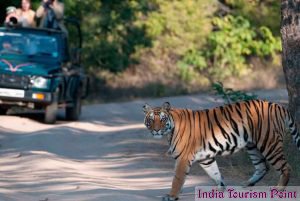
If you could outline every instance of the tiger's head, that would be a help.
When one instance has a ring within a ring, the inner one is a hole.
[[[165,102],[161,107],[157,107],[153,108],[150,105],[146,104],[143,107],[143,108],[145,115],[144,123],[148,130],[150,130],[150,131],[154,138],[158,138],[158,139],[163,137],[163,135],[170,134],[174,128],[174,124],[171,116],[169,112],[170,112],[171,107],[169,102]]]

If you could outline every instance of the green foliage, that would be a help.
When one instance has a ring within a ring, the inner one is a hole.
[[[275,0],[253,0],[249,1],[241,0],[223,0],[224,4],[231,8],[232,14],[236,16],[242,16],[247,19],[254,25],[257,27],[265,26],[269,28],[272,32],[274,35],[279,36],[280,32],[279,33],[280,27],[280,9],[281,1]]]
[[[198,51],[192,50],[186,53],[181,61],[179,61],[178,65],[183,67],[187,67],[188,66],[184,66],[187,64],[195,66],[197,70],[202,70],[206,68],[207,66],[206,58],[204,56],[201,51]]]
[[[108,70],[116,74],[122,72],[130,66],[134,69],[145,65],[152,72],[160,73],[156,69],[166,68],[186,83],[194,81],[200,77],[204,77],[212,82],[214,80],[221,80],[231,76],[237,76],[249,71],[248,58],[254,56],[260,57],[262,59],[273,57],[281,48],[279,36],[280,14],[280,2],[276,0],[255,0],[251,1],[237,0],[191,0],[187,1],[175,0],[101,0],[97,1],[89,0],[82,1],[76,0],[63,0],[65,7],[65,15],[80,18],[83,35],[83,64],[93,72]],[[229,8],[230,15],[223,17],[218,17],[218,6],[220,2]],[[1,14],[5,14],[4,8],[9,5],[20,6],[20,0],[3,0],[3,6]],[[40,4],[41,0],[32,0],[34,10]],[[76,36],[69,35],[71,39]]]
[[[247,65],[246,61],[249,56],[258,56],[262,57],[267,56],[272,56],[281,50],[280,37],[274,37],[271,31],[266,27],[260,27],[258,30],[253,27],[248,20],[241,16],[235,16],[229,15],[223,18],[216,17],[212,20],[216,30],[214,31],[208,36],[205,48],[193,49],[187,52],[178,63],[180,68],[189,67],[194,69],[201,73],[205,73],[213,79],[223,79],[229,76],[237,76],[247,71]]]
[[[231,102],[236,102],[244,100],[250,100],[257,99],[257,95],[253,94],[248,94],[245,92],[237,90],[234,90],[230,88],[224,88],[223,83],[219,82],[217,82],[212,84],[212,88],[215,92],[215,94],[221,96],[227,103],[228,104],[233,103]]]
[[[203,52],[197,51],[192,50],[188,52],[183,56],[183,59],[177,62],[177,66],[179,67],[179,74],[181,79],[188,82],[192,81],[195,76],[195,70],[199,70],[200,71],[206,68],[207,66],[207,64],[204,56],[201,53]],[[189,66],[191,65],[195,67],[194,68],[190,68]]]
[[[153,52],[163,50],[164,53],[168,55],[182,55],[189,49],[200,46],[202,45],[206,37],[211,30],[211,17],[216,8],[216,0],[209,1],[205,0],[182,1],[178,0],[169,1],[163,0],[151,0],[152,4],[156,9],[149,13],[145,21],[143,22],[146,28],[147,35],[152,38],[154,46],[152,50]]]
[[[247,72],[247,58],[252,55],[261,57],[272,56],[281,49],[279,37],[274,37],[274,32],[279,29],[280,14],[279,10],[280,4],[276,0],[256,1],[250,2],[242,0],[226,0],[222,1],[232,9],[232,14],[223,18],[214,18],[213,15],[217,8],[217,1],[197,0],[186,1],[174,0],[170,1],[160,0],[128,0],[120,1],[114,0],[110,1],[106,0],[94,1],[90,0],[80,1],[64,0],[67,15],[76,16],[81,19],[84,36],[84,60],[86,66],[103,68],[115,72],[120,72],[142,60],[144,62],[148,60],[140,58],[151,55],[153,60],[160,61],[162,69],[170,61],[178,67],[173,70],[179,70],[179,76],[184,80],[189,81],[193,80],[197,72],[212,79],[223,79],[229,76],[235,76]],[[214,25],[215,30],[211,31]]]
[[[212,33],[208,38],[208,44],[207,60],[211,61],[214,68],[215,68],[211,73],[221,78],[231,75],[239,75],[239,73],[245,69],[245,57],[251,54],[250,46],[256,33],[251,28],[249,21],[240,16],[236,17],[230,15],[223,18],[214,18],[214,24],[218,30]]]
[[[145,35],[145,28],[137,23],[141,14],[142,13],[146,13],[148,8],[146,1],[135,1],[131,0],[121,1],[107,1],[103,0],[98,2],[98,7],[95,12],[92,12],[83,18],[83,22],[85,33],[85,51],[89,52],[85,59],[88,60],[90,66],[100,66],[105,69],[115,72],[123,71],[125,69],[131,64],[135,63],[132,55],[140,48],[146,47],[151,45],[151,40]]]
[[[257,40],[253,41],[252,47],[252,51],[254,55],[261,56],[270,56],[268,55],[274,56],[276,52],[282,51],[281,50],[281,41],[279,37],[275,37],[270,30],[270,29],[264,26],[262,27],[260,27],[258,31],[258,38],[261,40]]]

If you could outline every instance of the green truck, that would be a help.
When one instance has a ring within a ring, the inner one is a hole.
[[[70,37],[68,40],[66,34],[60,31],[48,29],[12,27],[0,27],[0,114],[4,116],[9,108],[17,106],[45,111],[44,122],[53,125],[56,121],[56,116],[58,108],[65,108],[66,118],[69,120],[78,120],[81,113],[81,101],[88,95],[88,78],[84,73],[81,63],[80,55],[81,49],[81,38],[80,27],[77,26],[78,37],[73,37],[77,40],[70,49]]]

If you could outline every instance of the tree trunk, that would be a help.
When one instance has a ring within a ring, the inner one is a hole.
[[[292,114],[295,118],[298,124],[300,121],[300,0],[281,0],[281,28],[282,50],[282,62],[289,98],[289,109]]]

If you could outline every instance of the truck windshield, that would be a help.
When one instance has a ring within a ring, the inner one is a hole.
[[[10,33],[0,32],[0,54],[2,55],[6,54],[11,55],[22,55],[32,57],[41,57],[41,56],[45,57],[49,59],[53,58],[54,59],[58,57],[58,45],[57,40],[55,37],[51,36],[37,35],[28,33]]]

